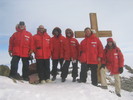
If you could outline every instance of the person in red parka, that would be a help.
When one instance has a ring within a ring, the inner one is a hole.
[[[64,64],[62,68],[62,74],[61,72],[62,82],[65,82],[66,78],[68,74],[68,70],[70,63],[71,62],[72,62],[73,70],[72,69],[72,74],[73,80],[71,81],[75,82],[76,80],[77,75],[78,77],[78,63],[79,49],[79,45],[78,41],[74,38],[73,37],[73,31],[72,30],[68,28],[68,30],[67,28],[65,32],[66,34],[66,40],[65,41],[68,45],[67,49],[66,47],[66,52],[64,53],[67,53],[68,59],[66,59]]]
[[[101,86],[105,87],[105,86],[107,87],[106,77],[104,77],[105,75],[105,71],[104,73],[105,67],[106,65],[106,67],[111,74],[112,75],[114,76],[115,82],[115,91],[118,96],[121,96],[120,92],[121,88],[121,83],[119,73],[120,75],[123,71],[124,61],[123,55],[121,51],[116,45],[116,44],[112,38],[108,38],[107,41],[107,45],[105,47],[104,51],[104,55],[102,63],[103,63],[101,67],[101,77],[102,75],[101,80]]]
[[[33,51],[33,38],[31,33],[27,31],[26,32],[26,27],[24,22],[23,21],[19,21],[21,22],[16,26],[16,31],[18,32],[16,32],[10,37],[9,44],[9,54],[12,58],[11,63],[11,68],[10,77],[14,77],[13,78],[19,79],[18,74],[17,76],[18,65],[20,58],[22,59],[23,67],[22,72],[22,76],[24,80],[28,80],[28,73],[29,61],[29,57]]]
[[[59,27],[55,27],[52,32],[53,36],[54,35],[51,39],[50,41],[51,43],[51,49],[52,63],[52,71],[51,72],[53,77],[52,80],[53,82],[56,78],[57,74],[57,70],[58,62],[60,63],[60,72],[61,70],[64,59],[64,47],[63,49],[65,37],[63,35],[62,37],[61,30]]]
[[[81,41],[80,46],[80,55],[79,59],[81,63],[81,66],[80,79],[76,80],[79,82],[84,82],[84,84],[87,80],[86,81],[88,68],[89,67],[91,71],[91,80],[93,85],[97,86],[98,82],[97,81],[97,72],[98,64],[103,56],[103,47],[101,42],[98,37],[94,36],[96,35],[92,33],[91,29],[87,27],[87,29],[86,27],[84,31],[85,33],[85,39]]]
[[[40,25],[37,30],[37,35],[36,33],[33,37],[34,43],[34,51],[37,65],[40,82],[43,83],[41,84],[52,81],[50,79],[50,58],[51,54],[50,41],[51,37],[46,33],[46,30],[43,25]]]

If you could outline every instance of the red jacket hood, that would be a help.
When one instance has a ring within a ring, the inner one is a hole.
[[[52,33],[55,37],[54,31],[58,31],[59,35],[61,35],[61,31],[62,32],[60,28],[59,27],[55,27],[52,32]]]
[[[108,42],[112,42],[113,43],[112,47],[115,48],[117,48],[117,46],[114,40],[112,39],[114,38],[109,38],[107,39],[107,43],[105,47],[106,49],[107,47],[107,49],[111,47],[108,46]]]
[[[93,38],[97,36],[94,34],[92,34],[88,37],[85,35],[85,39],[86,38]]]
[[[16,31],[19,32],[23,31],[24,29],[26,32],[26,28],[23,29],[23,30],[17,27],[16,26]]]
[[[37,30],[37,34],[40,35],[48,35],[46,32],[42,33],[38,31]]]
[[[73,32],[69,27],[68,29],[66,29],[65,33],[66,35],[68,30],[69,31],[71,32],[71,37],[67,37],[67,34],[66,37],[68,38],[72,38],[74,33]]]
[[[58,38],[62,36],[62,34],[59,34],[59,36],[54,35],[55,38]]]

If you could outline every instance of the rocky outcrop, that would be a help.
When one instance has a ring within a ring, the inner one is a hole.
[[[0,75],[3,76],[9,76],[10,72],[10,70],[8,66],[4,65],[0,65]]]
[[[121,83],[122,89],[130,92],[133,92],[133,77],[127,78],[126,77],[122,77],[121,79]],[[128,70],[128,72],[133,74],[133,70],[130,66],[126,65],[124,66],[125,68],[126,69]]]
[[[133,92],[133,77],[128,78],[122,77],[121,85],[123,90],[130,91],[128,92]]]

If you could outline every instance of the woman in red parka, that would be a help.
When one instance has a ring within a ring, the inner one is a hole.
[[[61,72],[62,82],[65,82],[66,78],[68,74],[68,69],[71,61],[73,66],[72,74],[73,80],[71,81],[75,82],[76,80],[77,75],[78,77],[78,65],[77,67],[78,62],[79,50],[79,45],[78,41],[74,38],[73,37],[73,31],[72,30],[68,28],[68,30],[67,28],[65,32],[66,34],[66,38],[65,42],[69,45],[65,45],[67,46],[65,52],[64,52],[66,56],[63,58],[68,58],[64,60],[66,61],[65,62],[62,68],[62,74]]]
[[[112,38],[108,38],[107,41],[107,45],[106,45],[104,50],[104,54],[103,63],[102,61],[103,65],[101,66],[101,71],[103,71],[105,70],[102,70],[102,68],[105,69],[105,65],[106,67],[111,74],[112,75],[114,76],[115,80],[115,91],[118,96],[122,96],[120,95],[121,83],[119,75],[120,74],[123,72],[124,60],[123,55],[121,51],[116,45],[116,44]],[[101,77],[102,83],[101,81],[102,85],[101,83],[102,86],[107,86],[106,77]],[[106,74],[103,72],[101,72],[101,74]]]
[[[86,27],[84,31],[85,33],[85,39],[81,41],[80,48],[80,55],[79,59],[81,63],[81,66],[80,79],[76,80],[79,82],[86,82],[87,76],[88,66],[91,70],[91,80],[93,85],[97,86],[98,82],[97,81],[97,72],[98,64],[101,60],[101,59],[103,56],[103,47],[101,42],[98,37],[94,36],[96,35],[92,33],[91,29],[87,27],[87,29]]]
[[[64,59],[64,50],[63,46],[64,46],[65,37],[63,35],[62,37],[61,30],[59,27],[55,27],[52,32],[53,36],[54,35],[51,39],[50,41],[51,43],[51,49],[52,63],[52,71],[51,72],[53,77],[52,80],[53,82],[56,78],[57,72],[58,61],[60,64],[60,70],[61,70]]]
[[[46,33],[46,30],[43,25],[40,25],[37,30],[37,34],[33,36],[34,42],[34,51],[37,64],[38,70],[40,81],[42,83],[48,82],[52,81],[50,79],[50,58],[51,54],[50,43],[50,38],[51,40],[50,36]]]
[[[33,51],[33,38],[31,33],[27,31],[26,32],[26,27],[24,22],[23,21],[19,21],[21,22],[16,26],[16,32],[10,37],[9,44],[9,54],[12,58],[11,63],[11,68],[10,77],[12,77],[18,79],[20,78],[18,74],[17,73],[19,60],[22,59],[23,66],[22,71],[22,76],[24,80],[28,80],[28,73],[29,69],[28,71],[29,63],[29,57]]]

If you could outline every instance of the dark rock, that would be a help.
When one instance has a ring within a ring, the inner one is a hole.
[[[8,66],[4,65],[0,65],[0,75],[3,76],[9,76],[10,72],[10,70]]]
[[[129,66],[128,65],[124,65],[125,69],[129,70],[127,71],[133,74],[133,69]]]
[[[131,92],[133,92],[133,77],[128,78],[122,77],[121,84],[122,87],[120,87],[124,90]]]

